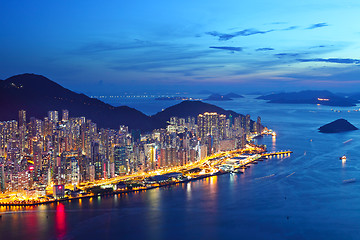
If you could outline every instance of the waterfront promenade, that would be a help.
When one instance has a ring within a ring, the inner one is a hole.
[[[96,181],[94,182],[81,183],[77,188],[81,191],[81,194],[74,196],[69,195],[63,198],[55,199],[48,196],[53,194],[51,190],[52,186],[47,187],[47,196],[27,197],[25,193],[16,192],[3,194],[0,195],[0,206],[30,206],[34,205],[47,204],[64,201],[68,201],[78,199],[95,197],[102,195],[109,195],[120,194],[143,191],[151,189],[184,183],[217,175],[225,174],[231,171],[225,171],[220,167],[224,165],[226,161],[244,154],[248,154],[246,159],[233,166],[234,169],[246,168],[247,164],[255,163],[259,160],[275,155],[283,155],[293,153],[290,151],[286,151],[267,153],[266,154],[264,149],[258,146],[252,145],[248,145],[244,148],[231,151],[219,152],[198,161],[182,166],[169,168],[148,172],[141,172],[129,175],[120,176],[115,178]],[[114,186],[121,182],[126,182],[137,186],[94,193],[91,190],[95,188],[104,188],[112,185]],[[159,182],[148,182],[147,179],[161,175],[169,174],[170,173],[181,173],[183,178],[171,178],[165,181]],[[69,184],[66,188],[71,188]],[[239,173],[241,171],[234,171]]]

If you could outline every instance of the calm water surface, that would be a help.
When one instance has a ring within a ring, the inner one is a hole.
[[[275,157],[251,166],[244,174],[228,174],[170,187],[150,190],[146,192],[79,200],[50,205],[25,208],[0,208],[0,239],[226,239],[360,239],[360,139],[358,131],[336,134],[323,134],[316,132],[319,126],[342,117],[360,128],[360,112],[350,111],[356,108],[336,108],[340,113],[331,111],[331,107],[304,105],[269,104],[249,98],[228,102],[216,102],[219,106],[242,113],[249,113],[254,118],[261,116],[265,125],[275,130],[278,134],[276,139],[269,136],[259,139],[259,143],[267,145],[270,151],[291,149],[294,153],[289,157]],[[349,160],[343,162],[338,158],[345,154]],[[356,178],[354,183],[344,183],[343,180]],[[147,113],[152,114],[159,110],[156,106]]]

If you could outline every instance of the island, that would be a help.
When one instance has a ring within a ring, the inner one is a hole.
[[[325,125],[321,126],[318,130],[323,133],[336,133],[348,131],[358,130],[358,128],[351,124],[351,123],[344,119],[338,119],[334,121]]]
[[[227,94],[224,96],[231,98],[244,98],[244,96],[231,92]]]
[[[161,97],[155,98],[155,100],[166,101],[173,101],[177,100],[180,101],[184,101],[191,100],[189,101],[196,100],[201,100],[201,99],[189,97],[183,97],[179,96],[171,97],[167,96],[169,97]]]
[[[306,91],[282,93],[276,93],[257,97],[257,99],[261,99],[268,100],[268,103],[276,103],[297,104],[315,104],[331,106],[356,106],[356,103],[358,103],[358,100],[341,96],[328,91],[308,90]]]
[[[215,101],[229,101],[234,100],[228,96],[224,95],[216,94],[212,94],[206,99],[204,100]]]

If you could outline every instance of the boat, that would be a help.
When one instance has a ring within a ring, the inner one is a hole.
[[[351,178],[353,179],[349,179],[343,180],[344,185],[346,183],[352,183],[356,182],[356,178]]]
[[[341,158],[340,156],[340,160],[346,160],[347,158],[344,154]]]

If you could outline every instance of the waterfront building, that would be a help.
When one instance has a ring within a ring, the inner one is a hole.
[[[65,197],[65,186],[63,185],[54,185],[53,188],[53,195],[55,199],[61,199]]]

